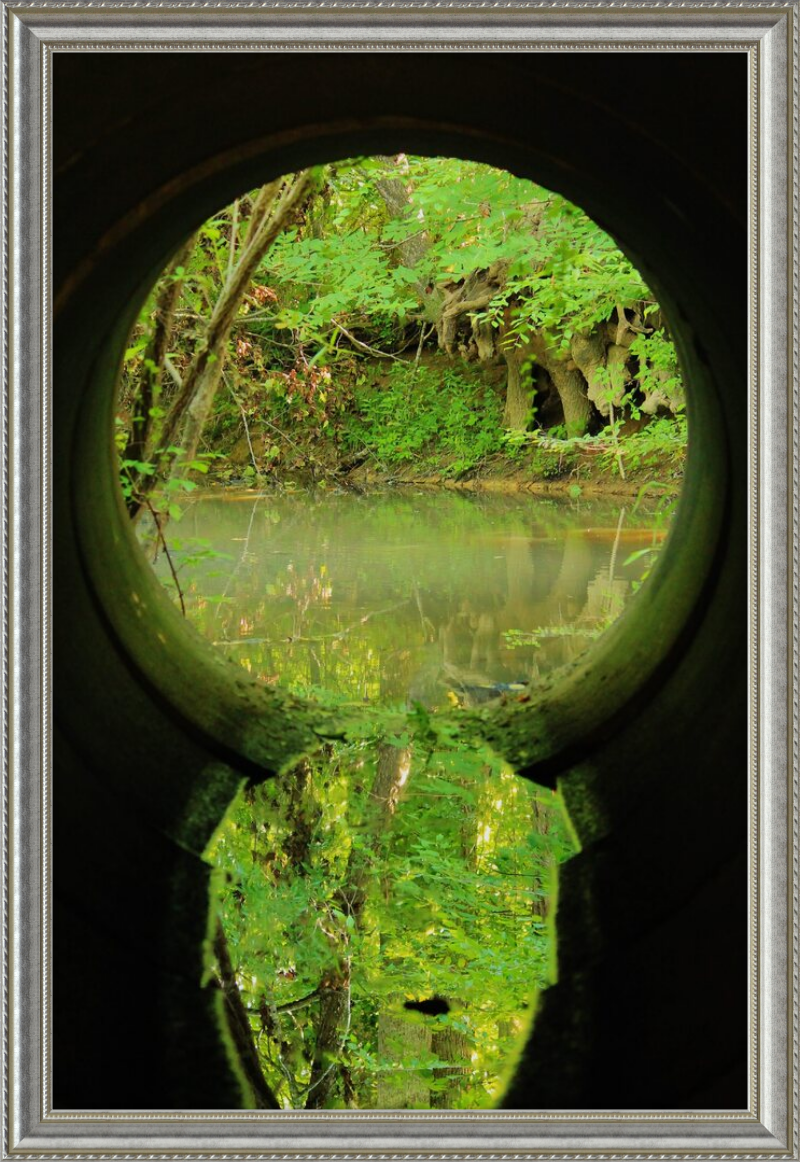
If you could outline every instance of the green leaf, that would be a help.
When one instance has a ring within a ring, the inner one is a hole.
[[[148,340],[146,339],[126,349],[123,358],[123,362],[127,364],[133,360],[140,352],[146,348],[148,344]]]

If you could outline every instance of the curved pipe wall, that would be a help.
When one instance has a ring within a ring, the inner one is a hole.
[[[541,999],[532,1037],[503,1104],[520,1108],[740,1108],[746,1105],[746,653],[744,631],[746,578],[745,57],[670,54],[659,57],[620,55],[415,56],[412,79],[406,54],[99,55],[54,57],[54,684],[54,1100],[59,1108],[237,1108],[249,1101],[219,1033],[214,992],[203,985],[209,871],[199,855],[242,780],[265,777],[314,744],[320,724],[304,707],[281,701],[217,656],[181,622],[136,554],[114,481],[113,392],[122,349],[140,301],[173,250],[200,222],[243,190],[302,165],[360,154],[397,151],[469,157],[499,165],[566,194],[616,236],[667,306],[690,384],[691,458],[679,518],[658,570],[635,604],[589,658],[527,707],[488,720],[485,735],[533,779],[562,786],[584,849],[562,872],[558,909],[559,981]]]

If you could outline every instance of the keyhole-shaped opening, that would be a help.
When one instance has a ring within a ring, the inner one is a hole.
[[[121,487],[141,544],[185,618],[254,678],[341,716],[343,727],[276,779],[251,782],[232,807],[206,853],[218,869],[210,978],[222,991],[229,1031],[251,1086],[266,1108],[480,1108],[494,1103],[529,1030],[536,993],[556,980],[554,916],[558,865],[578,848],[557,793],[521,779],[482,740],[485,716],[534,704],[557,670],[574,665],[625,609],[656,560],[678,498],[686,436],[683,387],[665,317],[649,288],[607,235],[561,196],[476,162],[399,155],[342,162],[286,176],[240,197],[201,226],[175,255],[141,310],[125,356],[116,423]]]

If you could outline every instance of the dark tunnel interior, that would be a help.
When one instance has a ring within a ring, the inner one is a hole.
[[[255,682],[234,681],[226,664],[182,624],[137,555],[113,481],[112,416],[116,376],[131,320],[166,259],[200,221],[239,192],[298,166],[361,154],[403,151],[483,160],[560,191],[616,237],[668,306],[689,386],[690,454],[678,524],[643,600],[605,636],[580,669],[514,720],[507,748],[526,757],[521,774],[562,791],[583,848],[563,869],[558,900],[558,982],[541,996],[531,1038],[502,1104],[507,1109],[744,1109],[747,1105],[747,58],[745,53],[415,53],[299,53],[55,53],[53,60],[53,653],[53,1100],[57,1109],[242,1109],[253,1103],[219,1030],[217,998],[204,979],[210,872],[202,850],[243,780],[268,777],[311,744],[313,732],[302,707],[287,709]]]

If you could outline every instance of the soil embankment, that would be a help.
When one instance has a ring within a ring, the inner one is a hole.
[[[386,468],[365,461],[350,469],[334,460],[316,456],[286,472],[275,469],[259,472],[233,454],[208,475],[211,483],[222,485],[249,485],[267,488],[322,486],[360,491],[396,486],[455,491],[578,497],[609,496],[636,497],[644,490],[662,493],[680,490],[684,464],[669,455],[652,455],[644,462],[626,464],[623,451],[623,475],[619,474],[619,457],[604,449],[579,453],[549,454],[545,463],[531,455],[523,461],[505,456],[495,456],[480,466],[465,472],[454,472],[452,464],[406,464]]]

